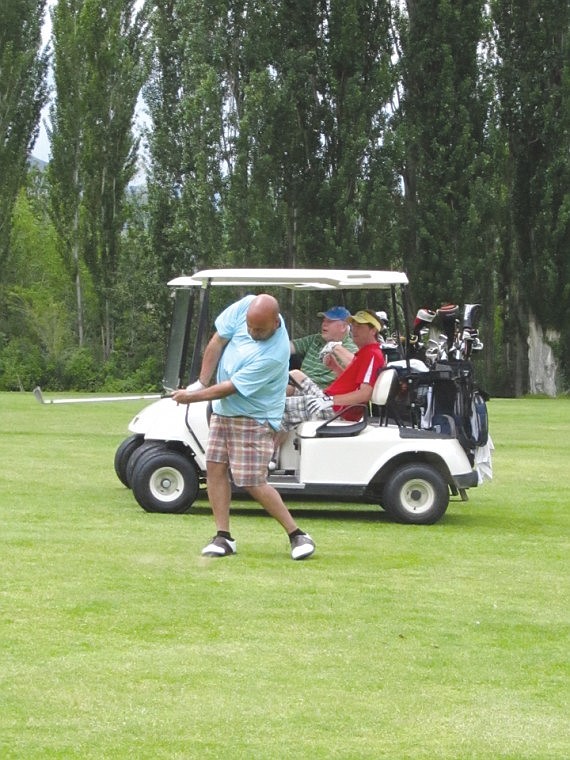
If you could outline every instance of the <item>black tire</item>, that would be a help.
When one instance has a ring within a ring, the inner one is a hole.
[[[139,434],[134,434],[123,441],[119,446],[116,451],[114,459],[114,468],[117,476],[123,485],[130,487],[126,475],[126,470],[128,462],[133,453],[140,447],[144,440],[143,436]]]
[[[442,475],[435,467],[425,464],[407,464],[396,470],[385,484],[383,492],[383,505],[387,513],[397,521],[410,524],[426,525],[436,523],[445,513],[449,503],[449,491],[446,481]]]
[[[149,452],[140,458],[134,469],[132,479],[132,490],[137,501],[145,511],[176,514],[187,512],[196,499],[199,493],[199,480],[196,468],[191,460],[178,451],[167,451]]]
[[[143,440],[142,444],[133,452],[126,465],[125,470],[125,478],[127,487],[131,488],[134,469],[136,466],[140,458],[150,452],[154,452],[165,449],[165,443],[161,441],[149,440]]]

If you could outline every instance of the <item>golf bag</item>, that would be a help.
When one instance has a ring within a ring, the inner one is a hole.
[[[416,371],[408,372],[402,371],[402,380],[407,383],[408,391],[407,404],[410,410],[409,419],[412,426],[456,437],[459,441],[473,463],[476,448],[486,445],[488,438],[488,419],[486,401],[489,396],[475,384],[472,364],[468,361],[457,361],[450,360],[437,363],[433,368],[423,372]]]

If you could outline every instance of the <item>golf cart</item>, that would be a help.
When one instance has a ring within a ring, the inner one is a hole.
[[[273,470],[268,471],[268,480],[284,497],[316,498],[378,504],[394,519],[405,523],[432,524],[444,516],[451,495],[465,502],[467,489],[477,486],[490,472],[486,404],[474,381],[471,360],[463,355],[435,351],[426,329],[419,329],[417,317],[412,328],[407,300],[407,278],[404,273],[383,271],[289,269],[212,269],[170,280],[174,305],[163,385],[166,394],[198,378],[203,349],[211,333],[210,297],[215,288],[224,288],[225,305],[249,292],[271,292],[278,297],[285,313],[284,304],[298,307],[307,292],[323,294],[328,305],[351,301],[361,307],[381,303],[391,310],[391,329],[382,346],[388,362],[375,384],[371,404],[362,407],[362,416],[359,422],[347,422],[338,415],[327,421],[305,421],[289,433]],[[209,406],[206,402],[180,406],[167,396],[146,407],[129,422],[130,436],[120,444],[115,455],[115,471],[122,483],[131,489],[139,505],[148,512],[181,513],[189,511],[205,486]],[[454,313],[454,341],[467,330]]]

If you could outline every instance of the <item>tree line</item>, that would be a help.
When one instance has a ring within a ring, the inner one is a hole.
[[[414,307],[436,308],[445,303],[482,303],[480,332],[486,347],[478,359],[481,380],[492,393],[515,396],[544,387],[545,363],[529,361],[529,337],[551,350],[559,392],[570,385],[570,105],[569,8],[567,0],[515,4],[506,1],[392,0],[175,0],[157,3],[128,0],[60,0],[50,8],[53,34],[47,50],[40,43],[45,0],[1,0],[4,23],[0,33],[0,389],[28,388],[39,381],[51,388],[138,390],[159,384],[171,310],[166,285],[171,277],[207,266],[250,266],[404,269],[410,277]],[[51,87],[52,95],[48,124],[52,156],[45,172],[30,169],[28,160]],[[149,118],[141,140],[132,127],[141,102]],[[306,313],[292,326],[296,333],[315,330],[314,315]],[[146,161],[145,187],[132,188],[141,153]]]

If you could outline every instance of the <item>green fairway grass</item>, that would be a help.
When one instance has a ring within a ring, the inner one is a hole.
[[[287,536],[252,501],[236,501],[231,524],[239,554],[225,559],[201,559],[200,550],[214,532],[208,502],[202,498],[190,515],[146,514],[114,474],[113,457],[132,417],[146,401],[42,406],[28,393],[0,394],[0,510],[2,545],[0,556],[0,758],[123,759],[228,758],[254,760],[300,758],[472,760],[566,760],[570,757],[569,688],[570,399],[490,400],[490,424],[494,445],[494,481],[469,492],[469,502],[452,501],[444,518],[432,527],[394,524],[376,507],[365,505],[289,502],[298,522],[317,541],[316,555],[305,563],[290,561]]]

